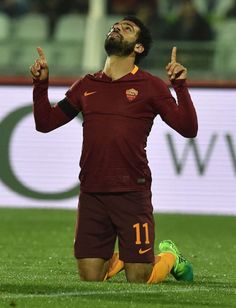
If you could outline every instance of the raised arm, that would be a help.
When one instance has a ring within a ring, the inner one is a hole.
[[[177,104],[172,101],[163,105],[161,116],[164,121],[171,127],[185,137],[192,138],[197,135],[198,127],[197,117],[195,109],[188,90],[186,82],[187,74],[187,69],[181,64],[177,62],[176,57],[176,47],[173,47],[171,55],[171,61],[166,67],[167,73],[174,89],[176,93],[177,99]]]
[[[34,63],[30,68],[30,71],[33,78],[33,110],[36,128],[36,130],[46,133],[51,131],[65,124],[74,118],[78,113],[78,111],[71,107],[69,103],[65,99],[58,103],[52,106],[51,105],[48,98],[48,83],[49,71],[47,62],[46,57],[44,53],[42,48],[38,47],[37,50],[39,56]]]

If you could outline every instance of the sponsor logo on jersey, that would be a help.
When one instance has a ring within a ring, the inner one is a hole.
[[[84,92],[84,96],[88,96],[96,93],[96,91],[90,91],[92,92],[86,91]]]

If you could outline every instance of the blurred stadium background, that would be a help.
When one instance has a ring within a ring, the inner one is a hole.
[[[152,30],[154,42],[150,55],[142,66],[147,69],[164,77],[164,68],[169,58],[169,52],[173,44],[179,46],[179,59],[189,68],[191,80],[217,80],[230,81],[235,80],[236,58],[236,45],[231,43],[235,41],[236,31],[236,0],[230,0],[108,0],[17,0],[1,0],[0,5],[0,76],[28,76],[28,67],[35,58],[35,47],[41,45],[46,52],[51,71],[51,76],[68,77],[77,76],[101,68],[104,60],[103,41],[110,26],[122,16],[129,14],[135,14],[143,20]]]

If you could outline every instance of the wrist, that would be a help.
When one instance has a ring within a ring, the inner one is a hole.
[[[34,78],[32,78],[33,84],[36,85],[48,85],[49,80],[48,76],[46,79],[42,80]]]
[[[171,83],[174,88],[185,86],[187,86],[187,84],[186,79],[175,79],[177,80],[172,80]]]

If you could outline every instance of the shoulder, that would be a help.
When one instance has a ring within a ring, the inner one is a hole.
[[[141,76],[146,79],[152,84],[163,86],[167,87],[167,84],[159,77],[154,75],[147,71],[143,70],[140,69],[139,72],[140,76]]]
[[[70,87],[68,90],[68,92],[72,92],[78,89],[81,85],[85,77],[81,77],[75,81]]]
[[[68,93],[72,93],[80,91],[83,91],[86,86],[88,82],[88,80],[90,80],[92,75],[87,74],[87,75],[82,76],[75,81],[70,87],[67,92]]]
[[[140,70],[140,75],[141,73],[143,77],[148,80],[149,85],[150,89],[154,91],[155,92],[169,92],[169,88],[167,84],[167,83],[157,76],[154,75],[146,71]]]

